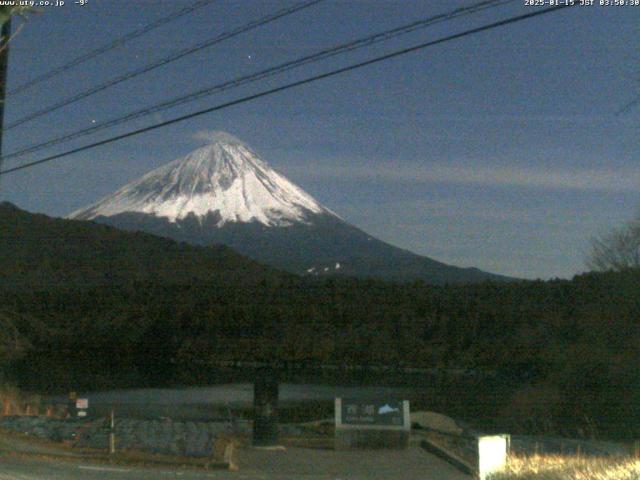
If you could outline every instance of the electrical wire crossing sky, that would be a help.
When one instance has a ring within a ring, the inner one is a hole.
[[[569,5],[561,7],[552,7],[538,11],[513,17],[469,30],[453,35],[421,44],[412,46],[352,65],[287,84],[249,96],[194,112],[184,116],[180,117],[104,140],[55,155],[4,170],[0,170],[0,175],[7,174],[32,167],[70,155],[148,132],[160,128],[230,107],[307,84],[374,64],[383,61],[389,60],[400,55],[404,55],[418,51],[422,49],[502,26],[561,10]]]
[[[123,46],[127,43],[172,21],[174,21],[201,8],[217,0],[197,0],[193,4],[182,8],[139,28],[124,35],[108,43],[79,56],[64,64],[40,75],[17,86],[8,91],[6,95],[8,97],[25,91],[32,87],[56,76],[64,73],[73,68],[112,50]]]
[[[60,216],[92,202],[150,170],[192,150],[205,130],[226,130],[249,143],[266,160],[346,220],[388,242],[448,263],[526,278],[569,277],[583,270],[589,239],[631,218],[640,202],[637,122],[638,110],[630,107],[638,96],[637,63],[632,62],[640,7],[576,6],[545,15],[542,8],[511,1],[480,2],[435,0],[414,2],[323,0],[254,28],[245,26],[304,4],[293,0],[246,2],[187,2],[177,9],[173,2],[130,2],[136,8],[118,9],[106,1],[46,10],[30,17],[12,41],[6,107],[5,160],[0,197],[28,210]],[[213,46],[190,51],[230,32],[239,32]],[[183,13],[167,22],[171,12]]]
[[[154,113],[179,105],[193,101],[218,92],[238,87],[246,83],[258,81],[280,74],[294,68],[298,68],[307,64],[316,62],[357,49],[373,45],[411,32],[444,21],[448,21],[459,16],[472,14],[485,9],[498,7],[502,4],[513,2],[515,0],[488,0],[452,10],[446,13],[428,17],[415,22],[371,35],[349,42],[345,43],[271,67],[252,74],[237,78],[209,87],[133,112],[121,117],[96,124],[84,129],[19,150],[3,156],[4,160],[15,158],[80,137]],[[535,16],[549,12],[547,11],[528,14]]]

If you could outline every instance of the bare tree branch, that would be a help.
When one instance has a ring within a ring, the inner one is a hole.
[[[586,263],[589,268],[594,270],[605,271],[613,270],[617,271],[632,268],[640,268],[640,213],[635,218],[622,227],[608,234],[592,240],[591,250]]]

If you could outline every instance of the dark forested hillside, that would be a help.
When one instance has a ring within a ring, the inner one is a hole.
[[[11,286],[64,286],[119,285],[137,283],[150,283],[163,285],[256,283],[269,280],[277,280],[287,276],[240,256],[225,246],[196,247],[138,232],[123,232],[114,228],[87,222],[57,219],[25,212],[8,203],[1,203],[0,208],[0,285]]]
[[[0,361],[6,374],[25,387],[43,391],[137,385],[195,384],[212,382],[211,373],[222,360],[292,361],[313,364],[401,365],[491,371],[515,387],[497,400],[477,399],[509,431],[599,434],[610,436],[640,437],[640,271],[588,274],[565,280],[455,286],[403,285],[343,278],[312,281],[271,271],[222,249],[188,247],[146,235],[128,234],[93,224],[54,220],[15,211],[15,223],[1,219],[0,256]],[[41,232],[30,231],[36,223]]]
[[[214,215],[202,217],[189,216],[184,219],[172,222],[167,219],[139,213],[124,213],[110,217],[96,217],[94,221],[129,231],[143,231],[195,245],[223,244],[252,259],[285,271],[302,275],[325,276],[344,276],[402,282],[421,280],[435,285],[450,284],[479,283],[484,281],[507,282],[515,279],[482,271],[476,268],[462,268],[448,265],[394,246],[380,240],[332,215],[313,215],[308,223],[298,223],[282,228],[270,228],[258,222],[248,223],[229,222],[223,226],[216,225],[220,218]]]

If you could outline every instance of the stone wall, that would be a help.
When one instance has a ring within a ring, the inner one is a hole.
[[[116,449],[145,451],[154,453],[187,456],[208,456],[212,453],[215,440],[222,433],[250,433],[252,427],[249,423],[233,425],[222,423],[156,421],[121,419],[115,421]],[[99,449],[107,449],[109,440],[109,431],[105,419],[85,420],[60,420],[38,417],[0,417],[0,428],[58,442],[64,442],[77,447],[85,447]]]
[[[228,422],[188,422],[165,420],[115,419],[116,449],[145,451],[153,453],[195,457],[211,455],[215,440],[220,436],[239,435],[250,436],[252,432],[252,421],[238,419],[232,423]],[[76,447],[84,448],[107,449],[109,442],[109,432],[106,419],[55,419],[44,417],[12,416],[8,417],[0,417],[0,428],[7,430],[57,442],[63,442]],[[301,435],[301,429],[294,425],[280,425],[280,432],[284,435]]]

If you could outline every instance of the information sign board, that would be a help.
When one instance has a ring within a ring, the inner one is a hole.
[[[405,400],[389,399],[372,399],[370,400],[362,399],[336,398],[335,408],[336,420],[336,428],[343,428],[393,430],[410,430],[409,402]]]
[[[347,398],[336,398],[335,403],[335,446],[336,450],[371,448],[401,449],[409,446],[411,424],[410,422],[409,401],[387,398],[365,399]]]

